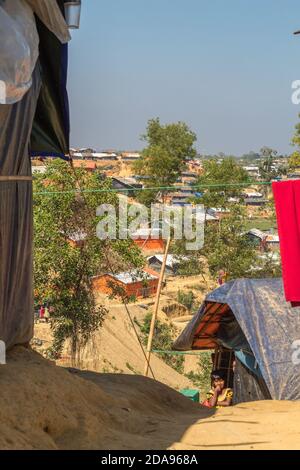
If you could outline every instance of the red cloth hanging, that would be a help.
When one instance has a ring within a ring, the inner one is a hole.
[[[286,300],[295,306],[299,306],[300,300],[300,180],[295,181],[290,181],[273,183],[273,190],[275,201],[279,234],[283,276]]]

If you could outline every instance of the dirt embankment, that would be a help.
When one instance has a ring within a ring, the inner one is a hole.
[[[108,373],[142,375],[144,371],[145,363],[145,357],[123,305],[111,305],[109,313],[101,329],[95,333],[93,338],[81,352],[81,357],[80,368],[86,370],[91,370],[97,372]],[[158,356],[152,354],[151,367],[155,379],[177,390],[184,388],[194,388],[193,384],[185,377],[169,366]],[[42,347],[34,347],[41,353],[51,345],[52,337],[49,325],[42,323],[35,325],[35,338],[43,341]],[[145,314],[145,311],[136,306],[129,307],[133,319],[141,321]],[[71,365],[70,358],[67,348],[63,354],[63,360],[58,363],[61,365]],[[151,371],[149,376],[153,378]]]
[[[109,312],[101,329],[95,334],[93,339],[82,352],[80,368],[97,372],[143,375],[145,365],[145,358],[125,308],[119,301],[110,299],[104,295],[99,295],[97,301],[106,307]],[[177,298],[179,289],[185,292],[194,291],[196,305],[200,305],[204,298],[207,286],[199,276],[191,277],[176,277],[168,279],[167,284],[162,293],[158,318],[162,322],[171,322],[176,329],[178,336],[192,317],[184,306],[178,304]],[[177,390],[185,388],[196,388],[189,379],[166,364],[159,355],[152,355],[151,364],[153,375],[149,376]],[[153,311],[154,298],[150,298],[128,306],[129,313],[134,322],[136,330],[140,333],[139,327],[143,322],[145,316]],[[34,347],[40,354],[51,345],[52,337],[49,325],[42,323],[35,325],[35,339],[43,341],[40,348],[35,342]],[[184,373],[197,372],[199,358],[195,356],[185,356]],[[70,366],[71,362],[69,352],[65,350],[60,365]]]
[[[101,374],[64,369],[54,365],[34,352],[23,348],[16,348],[9,353],[7,366],[0,366],[0,449],[7,449],[142,449],[300,449],[300,403],[278,402],[265,402],[246,404],[215,412],[194,404],[175,391],[157,382],[143,377],[123,375]]]

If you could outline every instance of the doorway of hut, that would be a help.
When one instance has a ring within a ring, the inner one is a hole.
[[[212,358],[213,370],[218,370],[223,372],[226,379],[226,387],[233,388],[234,384],[234,376],[235,356],[234,352],[219,345],[212,354]]]

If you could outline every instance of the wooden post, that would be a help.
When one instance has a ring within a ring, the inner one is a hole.
[[[152,345],[155,328],[155,325],[157,317],[160,299],[161,292],[163,283],[167,260],[167,258],[171,241],[171,237],[169,237],[167,241],[163,262],[161,270],[155,304],[150,329],[147,348],[146,357],[146,361],[144,374],[146,377],[148,376],[151,356]]]

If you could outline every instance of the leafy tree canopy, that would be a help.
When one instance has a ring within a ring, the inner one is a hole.
[[[196,134],[192,132],[186,124],[181,122],[164,125],[161,124],[159,118],[149,120],[146,132],[141,138],[148,143],[147,147],[143,150],[141,158],[134,164],[136,174],[146,177],[145,184],[148,187],[168,187],[174,184],[185,167],[186,158],[193,158],[197,155],[194,146],[197,139]],[[144,194],[138,195],[140,202],[151,202],[155,199],[157,192],[149,191]]]
[[[169,155],[178,160],[181,161],[187,158],[194,158],[196,155],[196,150],[194,147],[197,137],[195,133],[190,130],[186,123],[181,122],[162,125],[159,118],[149,120],[146,132],[141,138],[148,143],[148,147],[158,146],[165,150]]]
[[[246,227],[248,221],[245,209],[239,205],[231,206],[231,212],[229,216],[220,221],[220,225],[211,224],[206,227],[205,242],[203,253],[207,258],[210,271],[216,277],[220,271],[226,272],[226,280],[230,280],[245,277],[249,278],[274,277],[280,276],[280,269],[272,252],[262,253],[256,249],[253,243],[247,235],[247,231]]]
[[[291,169],[295,169],[300,167],[300,152],[298,151],[294,151],[296,152],[293,152],[289,159],[289,166]]]
[[[243,187],[235,186],[241,183],[244,184],[250,183],[250,178],[247,172],[237,162],[234,158],[228,158],[219,163],[217,159],[205,161],[203,168],[203,174],[199,177],[198,182],[200,186],[199,191],[201,191],[201,185],[203,185],[203,196],[201,197],[199,202],[203,203],[207,207],[220,207],[222,208],[228,206],[230,198],[234,198],[239,196],[243,190]],[[208,186],[212,185],[211,189],[204,186]]]
[[[91,174],[81,169],[74,169],[67,163],[56,160],[47,163],[46,173],[35,178],[34,183],[34,227],[35,231],[34,254],[35,297],[38,304],[47,303],[51,309],[51,323],[54,336],[54,342],[51,353],[54,357],[59,356],[67,339],[71,341],[73,359],[75,360],[80,348],[101,325],[106,312],[102,305],[97,304],[93,290],[92,279],[94,275],[141,267],[143,262],[140,252],[131,240],[101,240],[97,237],[96,230],[99,219],[96,215],[96,207],[105,203],[118,207],[118,197],[112,192],[93,193],[88,190],[109,190],[111,184],[108,180],[102,181],[97,173]],[[82,193],[78,192],[82,188],[88,192]]]
[[[295,127],[295,130],[294,135],[292,139],[292,145],[296,147],[300,148],[300,123],[297,123]],[[298,116],[300,119],[300,114]]]

